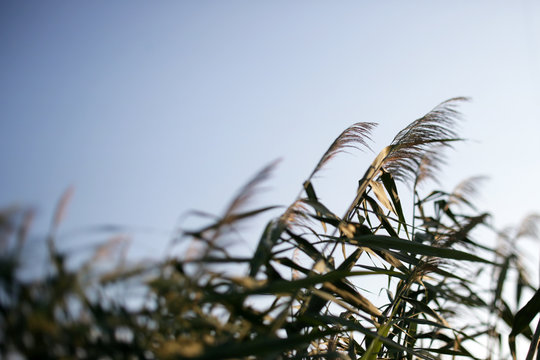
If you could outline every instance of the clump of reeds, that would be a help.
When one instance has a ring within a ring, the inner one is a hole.
[[[529,325],[540,308],[540,293],[531,285],[515,243],[522,236],[536,236],[537,217],[530,217],[517,230],[501,233],[499,245],[476,239],[473,233],[489,216],[474,209],[471,197],[479,178],[464,182],[452,192],[434,191],[422,194],[416,186],[423,180],[438,177],[444,149],[459,140],[455,129],[458,116],[456,106],[463,98],[454,98],[443,103],[399,132],[368,166],[345,214],[339,216],[321,202],[313,183],[314,175],[330,160],[345,149],[368,147],[374,123],[358,123],[345,130],[331,145],[302,186],[300,195],[264,228],[253,256],[241,257],[229,253],[222,237],[233,237],[236,224],[277,207],[248,210],[245,205],[260,183],[266,180],[275,164],[267,166],[242,188],[223,215],[200,229],[183,230],[177,242],[200,244],[186,256],[173,256],[153,264],[123,265],[99,272],[90,262],[74,269],[66,267],[66,256],[55,248],[55,230],[48,236],[50,268],[45,276],[28,282],[18,277],[23,246],[31,215],[13,211],[0,213],[0,344],[3,359],[16,354],[24,358],[259,359],[438,359],[460,357],[470,359],[504,357],[507,352],[503,336],[509,335],[509,350],[516,359],[516,336],[529,340],[527,359],[532,359],[539,346],[540,324],[533,333]],[[408,218],[397,190],[400,182],[408,184],[413,193],[412,218]],[[117,297],[118,289],[143,289],[136,295]],[[516,285],[516,299],[510,300],[502,290]],[[62,200],[53,227],[57,227],[67,200]],[[99,247],[92,262],[115,247]],[[245,272],[233,274],[219,269],[233,265]],[[524,294],[532,297],[521,309]]]

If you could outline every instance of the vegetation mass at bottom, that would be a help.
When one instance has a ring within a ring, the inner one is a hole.
[[[316,175],[337,153],[354,148],[368,148],[375,123],[357,123],[340,133],[301,186],[299,196],[288,206],[251,209],[246,204],[276,164],[269,164],[241,189],[223,214],[197,229],[184,229],[174,243],[186,250],[182,254],[151,263],[127,263],[121,260],[114,266],[100,266],[118,243],[111,241],[97,248],[95,255],[79,266],[68,266],[68,255],[58,250],[55,241],[57,220],[45,240],[48,251],[47,274],[29,279],[20,275],[25,254],[23,248],[32,212],[10,209],[0,213],[0,348],[2,357],[73,359],[471,359],[537,358],[540,324],[532,322],[540,310],[540,293],[531,283],[516,245],[519,238],[536,236],[537,215],[528,216],[519,227],[504,232],[492,231],[497,241],[478,240],[479,228],[489,229],[487,213],[478,212],[471,200],[480,178],[467,179],[451,191],[421,191],[419,186],[438,177],[444,150],[460,140],[455,130],[458,117],[456,106],[462,97],[441,103],[424,116],[410,123],[377,155],[358,182],[358,188],[344,214],[337,214],[323,204],[314,187]],[[227,245],[236,239],[238,226],[257,215],[281,212],[264,227],[252,256],[231,255]],[[397,190],[404,183],[414,198],[410,209],[405,209]],[[57,215],[59,219],[66,201],[60,202]]]

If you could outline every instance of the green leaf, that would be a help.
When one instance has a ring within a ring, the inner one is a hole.
[[[468,261],[487,263],[487,264],[496,265],[495,263],[472,254],[457,250],[446,248],[440,248],[422,244],[390,236],[380,235],[366,235],[364,236],[354,237],[354,239],[350,239],[349,242],[360,246],[384,250],[387,249],[392,249],[411,253],[421,255],[450,259]],[[328,238],[337,240],[339,238],[327,236]]]
[[[309,241],[287,229],[286,232],[298,245],[299,248],[306,254],[315,261],[317,261],[323,258],[323,256]]]
[[[511,255],[507,256],[500,270],[500,271],[495,291],[495,295],[493,301],[493,305],[491,306],[495,307],[497,303],[497,302],[501,297],[503,287],[506,281],[506,277],[510,264],[511,259],[512,260],[513,256]]]
[[[311,272],[311,270],[301,266],[295,263],[295,262],[288,258],[275,258],[272,260],[280,264],[288,267],[294,270],[297,270],[307,275]]]
[[[311,181],[307,180],[309,181],[304,182],[304,188],[308,197],[308,199],[312,202],[319,204],[319,202]],[[327,230],[325,222],[321,222],[324,232],[328,231]],[[317,215],[322,217],[322,212],[316,209],[316,211]]]
[[[331,291],[345,300],[345,301],[354,306],[373,316],[381,316],[380,310],[366,298],[356,291],[351,287],[347,285],[342,282],[337,282],[337,285],[330,282],[325,282],[323,288]]]
[[[528,353],[526,359],[527,360],[533,360],[533,357],[536,352],[537,355],[537,359],[539,359],[540,357],[540,350],[539,352],[540,344],[540,319],[532,339],[531,340]]]
[[[392,175],[388,172],[382,170],[381,179],[391,199],[398,217],[399,223],[397,232],[399,233],[399,229],[401,225],[403,225],[408,238],[409,236],[405,218],[403,212],[401,202],[397,191],[397,187],[394,179]]]
[[[211,230],[215,230],[223,226],[258,215],[258,214],[278,208],[280,206],[269,206],[262,208],[240,213],[229,214],[224,218],[222,218],[215,222],[199,230],[195,231],[185,231],[184,234],[190,236],[200,239],[204,239],[203,234]]]
[[[382,270],[377,272],[371,271],[336,271],[338,270],[323,274],[312,274],[305,278],[290,281],[286,280],[273,281],[249,291],[245,294],[269,294],[292,293],[300,289],[309,287],[326,282],[336,283],[338,281],[349,277],[360,276],[383,275],[392,275],[401,276],[402,274],[388,270],[384,271]]]
[[[527,303],[524,307],[519,310],[514,318],[514,321],[511,332],[509,336],[509,344],[512,355],[515,360],[516,358],[515,337],[526,329],[534,317],[540,313],[540,288]]]
[[[337,270],[350,270],[358,260],[363,252],[362,248],[358,248],[346,259],[341,263]]]
[[[257,248],[250,264],[250,270],[249,275],[253,278],[257,274],[261,266],[267,264],[271,257],[271,251],[273,247],[277,242],[281,236],[286,227],[282,220],[280,219],[276,220],[273,220],[268,223],[261,237]]]
[[[381,223],[381,224],[388,233],[391,236],[395,237],[399,237],[393,226],[392,226],[388,220],[388,216],[382,210],[374,199],[367,195],[365,195],[365,199],[368,201],[374,212],[377,217]]]
[[[540,312],[540,290],[537,290],[533,296],[527,303],[524,307],[519,310],[515,316],[514,321],[512,328],[511,335],[516,335],[520,333],[525,330],[525,329],[536,315]]]
[[[444,319],[435,311],[432,309],[426,304],[422,302],[412,298],[402,296],[402,299],[414,306],[417,310],[436,319],[439,323],[444,325],[446,326],[448,325]]]

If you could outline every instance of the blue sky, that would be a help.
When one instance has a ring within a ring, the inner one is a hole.
[[[540,91],[540,3],[532,0],[516,1],[339,1],[189,1],[131,2],[2,1],[0,12],[0,190],[0,206],[15,204],[37,208],[36,234],[46,230],[56,201],[69,185],[76,189],[62,230],[67,233],[87,226],[103,224],[127,225],[141,251],[151,254],[174,229],[181,214],[193,208],[219,214],[241,184],[265,164],[277,158],[283,159],[257,204],[288,204],[297,194],[302,183],[334,138],[350,124],[360,121],[378,122],[373,147],[376,152],[391,141],[396,132],[441,102],[455,96],[470,96],[473,101],[460,107],[465,119],[459,132],[471,141],[457,145],[441,178],[442,187],[449,189],[466,177],[485,174],[491,178],[482,190],[479,206],[493,213],[497,227],[513,224],[532,211],[540,211],[539,173]],[[346,207],[357,181],[375,154],[356,152],[331,162],[316,184],[322,197],[339,212]],[[155,229],[154,236],[137,229]]]

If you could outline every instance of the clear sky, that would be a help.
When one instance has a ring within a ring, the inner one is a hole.
[[[449,190],[465,177],[487,174],[491,179],[482,190],[479,206],[493,213],[499,227],[515,223],[531,211],[540,211],[539,177],[540,89],[540,2],[534,0],[478,1],[124,1],[1,1],[0,13],[0,206],[18,204],[37,208],[36,234],[45,230],[61,192],[71,185],[76,189],[63,228],[65,233],[91,225],[109,224],[128,225],[139,249],[150,254],[160,246],[157,239],[139,229],[153,229],[165,239],[173,231],[180,215],[193,208],[219,214],[241,184],[265,164],[277,158],[283,159],[257,205],[288,204],[297,194],[302,183],[333,139],[350,124],[360,121],[378,122],[373,148],[377,151],[390,142],[397,131],[442,101],[455,96],[470,96],[473,101],[460,107],[465,119],[459,132],[471,141],[457,145],[442,176],[442,186]],[[325,170],[318,184],[323,200],[340,209],[346,207],[357,182],[374,155],[360,152],[340,157]]]

